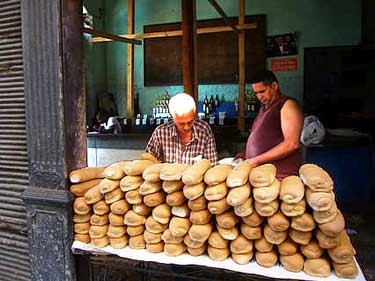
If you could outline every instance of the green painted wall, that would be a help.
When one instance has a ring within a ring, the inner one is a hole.
[[[299,51],[298,58],[299,68],[297,72],[277,72],[283,92],[298,99],[303,104],[303,51],[305,47],[344,45],[354,45],[359,44],[361,37],[361,0],[245,0],[246,10],[246,15],[261,14],[266,14],[267,28],[267,35],[273,35],[291,32],[297,32],[299,39]],[[99,49],[106,52],[104,58],[98,58],[98,51],[92,53],[91,60],[87,60],[88,66],[93,67],[92,79],[96,82],[86,81],[91,85],[106,85],[107,90],[115,94],[120,115],[126,115],[126,44],[110,42],[112,43],[94,43],[92,50]],[[143,33],[143,25],[177,22],[181,20],[180,0],[135,0],[135,33]],[[182,86],[158,87],[144,87],[143,80],[143,46],[135,45],[135,57],[134,90],[140,94],[140,104],[142,113],[150,113],[154,101],[157,96],[167,91],[172,95],[183,90]],[[116,34],[125,34],[127,29],[127,1],[123,0],[85,0],[90,3],[86,7],[90,12],[90,5],[94,9],[104,4],[105,16],[103,22],[103,30]],[[211,94],[224,93],[226,101],[233,101],[238,95],[238,85],[199,85],[199,99],[203,99],[206,93]],[[197,6],[197,19],[207,19],[220,17],[207,0],[196,0]],[[229,16],[237,16],[237,1],[229,0],[216,0]],[[99,90],[94,87],[87,89],[89,96]],[[106,81],[102,81],[104,77]]]

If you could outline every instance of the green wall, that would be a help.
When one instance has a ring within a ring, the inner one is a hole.
[[[359,44],[361,37],[361,0],[245,0],[246,15],[261,14],[266,14],[267,35],[273,35],[291,32],[297,32],[299,40],[299,49],[298,60],[299,68],[297,72],[280,72],[276,73],[280,81],[282,91],[287,94],[296,98],[303,104],[303,51],[305,47],[344,45],[354,45]],[[88,67],[93,68],[91,75],[87,79],[87,96],[93,96],[96,92],[106,90],[115,94],[117,105],[120,115],[126,115],[126,43],[108,42],[106,43],[92,43],[90,54],[85,55]],[[135,33],[143,33],[143,25],[166,23],[181,21],[181,15],[180,0],[135,0]],[[87,0],[83,2],[89,11],[104,7],[105,16],[102,22],[101,30],[116,34],[125,34],[127,29],[127,0]],[[150,113],[155,99],[158,95],[167,91],[172,95],[183,90],[183,86],[157,87],[144,87],[143,80],[143,46],[135,45],[135,56],[134,91],[140,95],[140,105],[142,113]],[[238,95],[238,85],[199,85],[199,96],[200,100],[207,94],[225,93],[225,101],[233,101]],[[208,0],[196,0],[197,20],[203,19],[218,18],[219,16]],[[237,1],[217,0],[228,16],[237,16]]]

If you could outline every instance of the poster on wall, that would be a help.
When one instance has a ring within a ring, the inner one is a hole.
[[[266,36],[266,56],[268,57],[287,56],[294,55],[298,54],[298,45],[296,33],[295,32],[293,33],[288,33],[270,36]]]
[[[297,57],[290,57],[288,58],[279,58],[271,59],[270,61],[270,65],[271,71],[276,72],[293,72],[298,71],[298,61]]]

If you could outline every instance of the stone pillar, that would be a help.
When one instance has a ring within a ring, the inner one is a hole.
[[[26,124],[27,131],[28,153],[30,184],[23,196],[27,212],[29,249],[32,274],[32,280],[76,280],[74,258],[70,250],[73,238],[72,221],[72,197],[68,190],[68,175],[71,170],[86,166],[85,98],[83,78],[82,17],[82,0],[21,0],[23,49],[23,55],[25,82]]]

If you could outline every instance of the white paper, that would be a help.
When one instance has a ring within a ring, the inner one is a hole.
[[[270,268],[266,268],[259,265],[254,261],[251,262],[245,265],[239,265],[229,258],[223,261],[215,261],[211,259],[206,255],[194,257],[186,253],[176,257],[170,257],[162,253],[151,253],[144,249],[140,250],[135,250],[128,247],[121,249],[113,249],[110,245],[103,248],[97,248],[90,244],[86,244],[78,241],[74,241],[72,247],[73,253],[77,253],[81,250],[97,254],[112,254],[121,257],[136,260],[156,262],[167,264],[190,265],[194,265],[205,266],[214,268],[218,268],[245,273],[265,276],[273,278],[295,279],[302,280],[335,280],[339,281],[350,280],[361,281],[366,280],[361,269],[356,261],[359,272],[358,276],[354,279],[349,279],[339,278],[332,272],[330,276],[326,278],[311,277],[303,272],[295,273],[285,270],[280,264]]]

